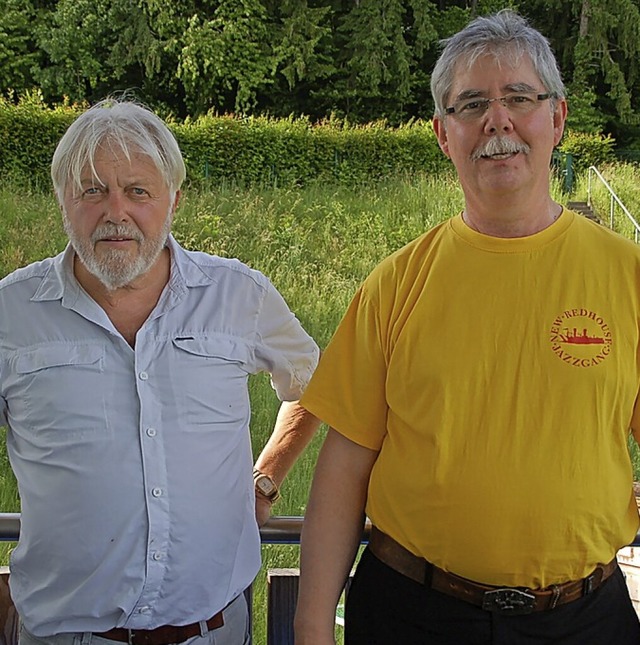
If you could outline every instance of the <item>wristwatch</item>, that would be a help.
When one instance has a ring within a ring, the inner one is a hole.
[[[280,497],[280,493],[278,487],[272,478],[268,475],[254,468],[253,473],[255,491],[273,503]]]

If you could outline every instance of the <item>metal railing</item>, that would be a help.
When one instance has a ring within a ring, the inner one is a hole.
[[[614,215],[616,206],[619,206],[622,211],[632,224],[634,228],[634,241],[638,243],[640,232],[640,226],[599,171],[594,166],[590,166],[588,170],[588,182],[587,203],[590,208],[593,208],[592,197],[592,177],[595,176],[605,187],[608,191],[610,196],[609,209],[609,226],[613,231],[614,227]]]
[[[300,516],[272,516],[260,530],[262,544],[299,544],[300,536],[304,517]],[[20,519],[20,513],[0,513],[0,541],[17,541],[19,535]],[[368,541],[371,524],[367,521],[364,528],[362,539],[363,544]],[[640,530],[634,540],[629,546],[640,546]]]
[[[303,516],[272,516],[260,530],[262,544],[299,544],[303,520]],[[9,541],[13,542],[18,540],[20,528],[20,513],[0,513],[0,541]],[[367,520],[363,533],[362,541],[367,543],[371,524]]]
[[[18,539],[20,527],[20,513],[0,513],[0,541],[17,541]]]

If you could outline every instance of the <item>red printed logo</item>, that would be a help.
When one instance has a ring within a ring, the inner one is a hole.
[[[585,308],[575,308],[564,311],[554,319],[550,332],[551,349],[558,358],[570,365],[583,368],[597,366],[608,357],[611,351],[612,341],[611,331],[605,320],[595,312]]]

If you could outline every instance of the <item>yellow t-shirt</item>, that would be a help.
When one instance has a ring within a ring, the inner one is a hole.
[[[632,541],[638,527],[627,441],[632,424],[640,437],[640,411],[631,422],[640,386],[640,247],[568,210],[552,226],[527,238],[501,239],[480,234],[467,227],[459,216],[443,223],[384,260],[367,279],[354,298],[301,401],[304,406],[354,442],[380,452],[371,474],[366,511],[373,523],[413,552],[441,567],[471,579],[497,585],[541,587],[587,576],[599,562],[610,562],[619,548]]]

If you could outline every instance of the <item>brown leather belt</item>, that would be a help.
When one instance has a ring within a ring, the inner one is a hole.
[[[505,588],[477,583],[441,569],[417,556],[372,525],[369,543],[369,550],[381,561],[396,571],[409,578],[440,592],[478,606],[485,610],[513,615],[549,610],[563,604],[569,603],[595,591],[617,568],[616,558],[605,565],[598,565],[592,573],[584,579],[551,586],[542,589],[516,588]]]
[[[150,630],[130,630],[123,628],[114,628],[106,632],[94,634],[105,639],[129,643],[131,645],[169,645],[181,643],[195,636],[201,635],[200,622],[187,625],[177,626],[166,625]],[[206,621],[206,626],[208,631],[224,626],[223,609]]]

